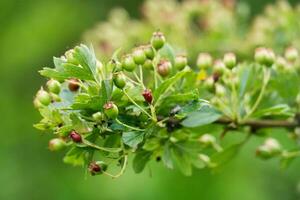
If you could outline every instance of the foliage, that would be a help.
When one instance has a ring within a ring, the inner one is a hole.
[[[148,54],[149,45],[143,45],[135,48],[123,57],[119,55],[122,50],[117,50],[108,62],[103,63],[96,59],[93,48],[81,45],[67,51],[65,55],[54,59],[55,68],[45,68],[39,72],[51,80],[47,84],[47,89],[41,88],[37,94],[33,104],[39,109],[43,119],[34,126],[43,131],[53,132],[55,138],[48,143],[51,150],[69,149],[63,160],[67,163],[84,166],[92,175],[103,174],[116,178],[123,174],[128,163],[128,156],[134,156],[133,169],[138,173],[142,171],[150,160],[161,161],[168,168],[178,168],[186,175],[192,175],[192,167],[215,169],[233,158],[251,137],[259,136],[267,138],[265,143],[258,147],[256,153],[261,158],[266,159],[277,157],[281,159],[282,166],[286,167],[292,160],[300,155],[298,148],[286,150],[275,138],[269,136],[277,128],[293,129],[298,127],[299,95],[299,64],[298,51],[294,48],[288,48],[285,53],[285,57],[275,55],[272,49],[260,48],[255,51],[254,61],[236,62],[235,54],[225,54],[223,59],[214,62],[201,54],[197,62],[198,70],[194,70],[186,64],[183,68],[176,68],[186,57],[175,53],[171,45],[165,42],[164,34],[155,32],[150,41],[160,39],[164,47],[153,46],[154,57]],[[234,141],[225,144],[222,139],[233,132],[244,133],[244,140]],[[293,86],[286,87],[287,76]],[[298,130],[292,136],[299,140]],[[62,88],[53,89],[54,82]],[[115,175],[116,167],[121,169]]]

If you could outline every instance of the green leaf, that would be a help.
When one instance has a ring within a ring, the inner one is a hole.
[[[101,105],[100,109],[103,109],[103,105],[108,101],[109,101],[111,96],[112,90],[112,81],[110,80],[103,80],[101,83],[101,88],[100,92],[101,102],[100,107]]]
[[[89,48],[85,45],[81,44],[81,45],[76,47],[73,55],[78,61],[83,68],[88,71],[89,71],[96,81],[98,81],[98,77],[96,68],[97,64],[97,61],[93,48]]]
[[[139,144],[143,141],[144,135],[142,132],[132,131],[128,132],[123,132],[122,137],[122,139],[124,143],[125,144],[133,148],[137,148],[138,144]]]
[[[222,151],[215,154],[211,157],[211,161],[219,166],[224,164],[226,163],[236,156],[240,149],[243,143],[237,143],[239,144],[234,144],[230,146]]]
[[[172,159],[173,159],[180,170],[184,175],[188,176],[192,175],[192,168],[190,160],[186,153],[181,149],[174,146],[171,149],[171,153]]]
[[[167,168],[173,169],[174,167],[171,155],[171,147],[170,143],[166,142],[168,143],[165,143],[163,152],[162,159],[163,162]]]
[[[63,159],[64,162],[68,164],[71,164],[75,166],[83,166],[85,162],[85,157],[87,152],[86,151],[82,149],[77,147],[74,147],[70,149],[67,153]]]
[[[150,158],[152,154],[151,152],[145,151],[141,151],[137,153],[133,160],[133,168],[136,174],[137,173],[141,173],[145,167],[145,166],[150,159]]]
[[[185,73],[187,73],[186,71],[182,71],[178,73],[172,77],[166,80],[154,91],[153,95],[154,99],[156,102],[157,105],[159,101],[159,100],[164,94],[167,91],[179,80],[183,77]]]
[[[65,63],[64,65],[63,63],[64,70],[64,74],[69,78],[75,78],[83,80],[94,80],[94,79],[91,73],[85,69],[80,66],[75,65],[70,63]]]
[[[43,70],[40,70],[39,73],[43,76],[50,78],[56,79],[57,80],[62,81],[68,78],[69,77],[62,72],[57,71],[56,69],[48,68],[43,68]]]
[[[294,116],[294,115],[289,106],[285,104],[281,104],[268,108],[259,110],[252,115],[257,118],[264,116],[272,116],[276,115],[283,116],[287,116],[291,117]]]
[[[182,121],[181,124],[186,127],[196,127],[204,125],[209,124],[217,120],[222,116],[220,112],[211,107],[207,105],[200,107],[200,110],[193,112],[187,115],[187,118]]]
[[[163,46],[163,48],[159,50],[159,55],[160,53],[161,57],[166,58],[171,61],[174,66],[175,56],[175,54],[173,49],[171,45],[167,43]]]
[[[151,138],[147,139],[144,145],[143,144],[143,149],[147,151],[153,151],[159,148],[160,146],[160,139],[155,137],[156,138]]]

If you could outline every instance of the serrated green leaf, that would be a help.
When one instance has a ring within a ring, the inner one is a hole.
[[[182,72],[178,72],[177,74],[170,78],[166,80],[155,90],[153,94],[154,100],[156,103],[157,106],[158,104],[160,99],[164,94],[167,91],[179,80],[183,77],[185,73],[188,73],[185,71],[180,71]]]
[[[147,151],[153,151],[159,148],[160,146],[160,139],[158,138],[149,138],[149,140],[148,138],[143,146],[143,149]]]
[[[70,63],[65,63],[64,65],[63,63],[64,70],[64,74],[69,78],[75,78],[83,80],[94,80],[94,79],[91,73],[85,69],[80,66],[75,65]]]
[[[144,133],[135,131],[130,131],[128,132],[123,132],[122,137],[122,139],[124,143],[125,144],[131,147],[132,148],[137,148],[138,144],[139,144],[143,141],[144,135]]]

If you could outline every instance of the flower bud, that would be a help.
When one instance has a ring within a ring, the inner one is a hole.
[[[125,56],[123,61],[122,64],[122,68],[127,71],[131,72],[135,70],[136,66],[135,61],[134,61],[132,56],[130,55],[126,55],[128,56]]]
[[[118,115],[119,111],[118,112],[118,107],[112,102],[110,101],[108,102],[103,106],[105,115],[109,118],[112,119],[116,119]]]
[[[47,92],[42,88],[38,91],[36,98],[42,105],[47,106],[51,103],[51,97],[49,93]]]
[[[49,150],[54,151],[58,151],[62,149],[66,146],[66,144],[64,140],[60,138],[53,138],[55,139],[51,139],[49,142],[49,146],[48,144],[49,148]]]
[[[151,45],[147,45],[145,46],[144,47],[144,52],[145,54],[148,59],[153,60],[154,56],[155,56],[155,52],[152,46]]]
[[[179,55],[175,57],[175,68],[180,71],[184,69],[187,65],[187,57],[183,55]]]
[[[215,86],[215,92],[218,97],[224,97],[226,93],[226,91],[225,87],[220,84],[217,83]]]
[[[286,69],[288,64],[287,64],[286,60],[282,57],[278,57],[276,60],[276,69],[279,70],[285,70]]]
[[[147,90],[144,90],[142,94],[146,102],[148,102],[150,104],[151,103],[153,99],[152,92],[150,89],[145,89]]]
[[[210,146],[214,144],[215,142],[216,144],[216,138],[213,136],[209,134],[205,134],[201,136],[198,140],[199,142],[205,146]]]
[[[153,48],[157,50],[161,49],[164,45],[166,41],[166,40],[163,33],[161,32],[154,32],[151,39],[151,44]]]
[[[80,86],[79,81],[76,79],[70,79],[68,82],[68,87],[70,91],[75,92],[79,90]]]
[[[152,60],[147,59],[143,65],[144,68],[147,69],[151,70],[155,67],[154,66],[152,62]]]
[[[278,155],[280,152],[281,154],[281,147],[277,140],[273,138],[268,138],[264,143],[264,144],[258,147],[256,151],[256,155],[263,159],[268,159]]]
[[[90,173],[91,173],[92,176],[99,174],[103,173],[102,172],[107,170],[107,164],[103,163],[105,162],[97,161],[99,162],[92,162],[90,163],[88,168]]]
[[[125,87],[126,83],[126,79],[124,74],[119,72],[117,74],[116,72],[113,76],[113,81],[116,87],[120,88],[121,89]]]
[[[213,59],[212,58],[210,54],[206,53],[201,53],[198,55],[197,62],[197,67],[201,69],[206,69],[211,66],[212,66]]]
[[[48,90],[52,93],[57,94],[59,94],[61,89],[61,84],[56,80],[52,79],[48,81],[46,85],[47,85]]]
[[[169,75],[170,71],[172,67],[172,65],[170,61],[166,60],[162,60],[158,63],[157,67],[157,71],[160,75],[164,77]]]
[[[256,62],[260,63],[258,64],[266,65],[268,67],[272,66],[272,65],[275,61],[275,56],[274,52],[270,49],[262,48],[257,48],[255,52],[255,58]]]
[[[92,115],[93,119],[97,122],[101,122],[103,119],[103,114],[101,112],[97,112]]]
[[[214,81],[213,77],[211,77],[207,78],[204,82],[204,88],[210,91],[212,91],[212,90],[214,86]]]
[[[35,108],[38,109],[43,107],[43,105],[36,97],[33,102]]]
[[[80,134],[75,131],[71,131],[71,134],[70,132],[69,137],[74,141],[72,142],[79,143],[82,141],[82,138]]]
[[[225,64],[220,60],[216,60],[214,63],[213,68],[213,72],[219,75],[219,76],[223,75],[224,71],[225,73],[226,68]]]
[[[133,58],[134,62],[138,65],[143,65],[146,60],[146,56],[142,48],[138,48],[134,50],[133,54]]]
[[[236,57],[234,53],[226,53],[224,56],[223,60],[227,68],[232,69],[236,64]]]
[[[286,49],[285,53],[285,57],[288,61],[293,62],[295,62],[298,57],[298,51],[297,49],[293,47],[290,47]]]

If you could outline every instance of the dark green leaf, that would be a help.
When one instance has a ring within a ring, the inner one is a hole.
[[[137,145],[141,143],[143,140],[144,134],[141,132],[133,131],[129,131],[131,132],[123,132],[122,137],[122,139],[124,143],[125,144],[133,148],[137,148]]]

